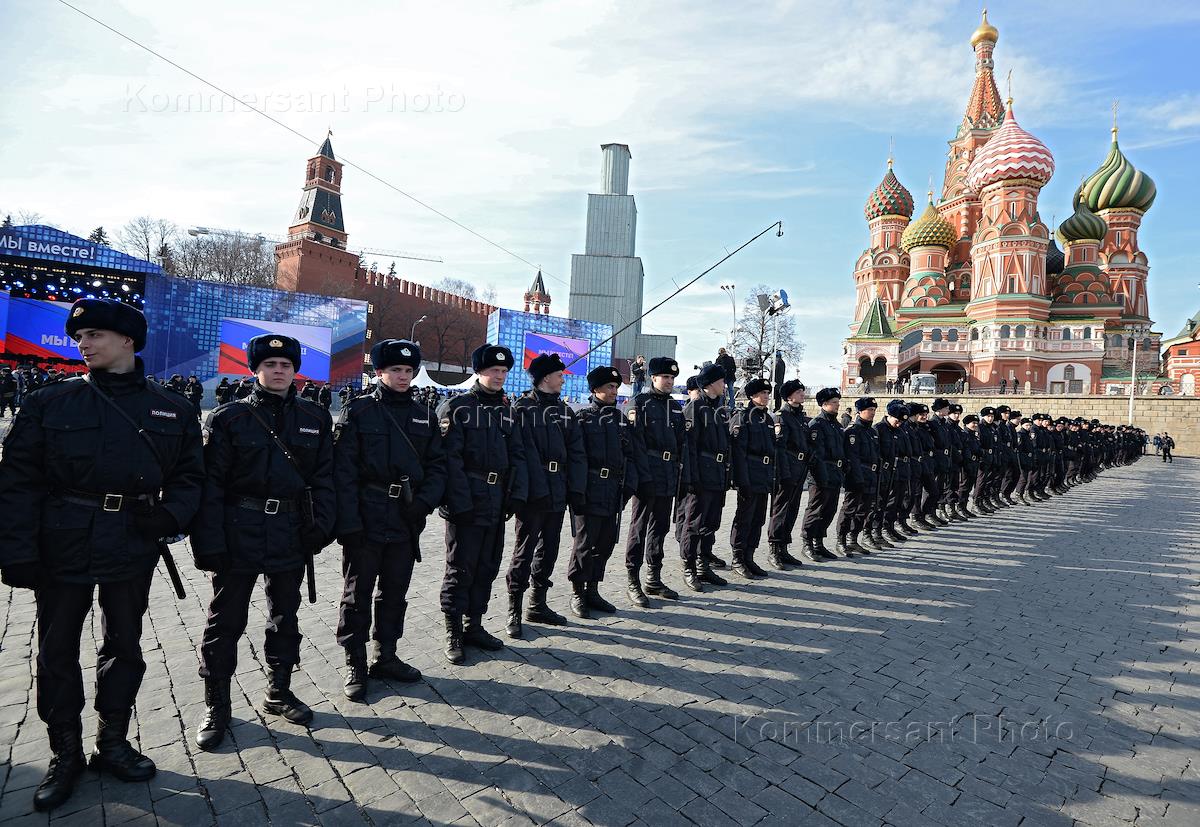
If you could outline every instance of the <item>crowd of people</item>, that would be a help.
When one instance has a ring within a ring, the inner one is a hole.
[[[232,722],[231,682],[254,588],[262,577],[270,619],[262,648],[268,672],[262,712],[303,727],[314,713],[290,688],[302,641],[298,615],[306,580],[309,603],[319,599],[312,557],[336,540],[343,554],[336,639],[345,650],[344,695],[365,703],[372,680],[418,681],[422,674],[401,658],[409,587],[426,524],[435,513],[444,521],[445,562],[440,595],[446,661],[463,664],[468,650],[496,651],[507,645],[483,624],[502,565],[507,522],[512,519],[516,545],[504,577],[507,638],[522,639],[525,623],[563,625],[568,621],[548,604],[568,520],[570,613],[582,621],[617,610],[601,591],[627,506],[631,510],[623,558],[625,599],[643,610],[681,597],[664,574],[665,541],[673,523],[683,588],[696,594],[728,584],[720,570],[750,581],[769,576],[754,560],[764,534],[776,570],[884,551],[959,522],[1050,499],[1141,456],[1146,435],[1134,428],[997,406],[970,413],[942,398],[925,403],[858,397],[852,423],[839,426],[840,391],[818,390],[814,417],[804,412],[806,389],[797,379],[781,383],[779,413],[771,413],[772,383],[756,377],[743,386],[744,408],[729,405],[725,366],[713,362],[686,381],[686,405],[672,397],[681,370],[673,358],[645,361],[646,387],[620,409],[621,374],[611,365],[588,372],[589,402],[578,410],[562,399],[566,366],[556,354],[539,354],[527,367],[530,389],[513,400],[503,390],[515,360],[508,348],[484,343],[472,355],[474,386],[449,398],[411,387],[422,360],[418,343],[382,340],[370,352],[378,384],[346,401],[335,427],[323,389],[310,382],[297,392],[301,343],[278,333],[253,338],[245,351],[252,382],[225,385],[228,402],[211,411],[201,432],[191,399],[150,381],[137,354],[146,343],[146,322],[139,310],[119,302],[83,298],[70,311],[65,332],[77,341],[89,374],[27,393],[0,456],[0,578],[10,587],[34,590],[37,615],[36,710],[47,728],[51,759],[33,802],[40,811],[67,801],[84,766],[81,717],[85,698],[78,640],[98,588],[102,638],[96,672],[97,738],[87,765],[125,781],[145,781],[157,767],[127,739],[144,665],[140,639],[153,574],[161,560],[179,595],[184,593],[168,543],[189,536],[194,566],[210,575],[212,593],[197,655],[205,709],[192,735],[201,750],[217,748]],[[735,498],[728,563],[714,553],[730,491]],[[799,557],[790,554],[800,520]]]

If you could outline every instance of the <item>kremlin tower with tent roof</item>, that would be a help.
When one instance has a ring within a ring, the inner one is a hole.
[[[864,211],[871,240],[855,264],[856,305],[851,334],[844,342],[843,386],[869,381],[872,388],[919,373],[935,374],[938,386],[952,386],[962,379],[970,387],[1015,386],[1048,393],[1102,393],[1102,380],[1128,381],[1134,340],[1138,341],[1138,362],[1156,374],[1160,335],[1151,331],[1146,288],[1149,262],[1136,241],[1140,222],[1157,194],[1152,179],[1129,162],[1118,146],[1115,118],[1109,155],[1075,192],[1071,215],[1055,230],[1043,223],[1037,204],[1040,191],[1056,172],[1052,152],[1018,122],[1011,99],[1002,103],[994,78],[993,53],[999,34],[985,13],[971,40],[976,59],[975,79],[966,110],[949,149],[940,199],[929,193],[927,205],[915,221],[914,198],[897,178],[891,157],[883,180],[868,198]]]

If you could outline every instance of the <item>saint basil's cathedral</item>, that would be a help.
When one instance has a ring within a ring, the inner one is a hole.
[[[934,374],[939,387],[963,380],[970,387],[1015,386],[1050,393],[1102,393],[1102,379],[1128,380],[1136,341],[1138,373],[1158,374],[1160,334],[1151,331],[1147,294],[1148,259],[1137,243],[1140,223],[1157,195],[1153,180],[1133,166],[1119,148],[1115,121],[1109,155],[1073,194],[1072,214],[1051,233],[1038,212],[1038,194],[1056,170],[1051,150],[1018,123],[1011,100],[1002,103],[993,74],[993,53],[999,34],[985,13],[971,40],[976,66],[974,85],[963,120],[950,144],[940,199],[934,201],[932,192],[916,220],[914,198],[898,179],[889,160],[886,174],[865,205],[871,246],[860,255],[854,269],[856,288],[855,320],[844,346],[843,385],[869,381],[872,388],[919,373]]]

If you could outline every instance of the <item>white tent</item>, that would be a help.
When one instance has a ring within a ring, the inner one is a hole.
[[[417,375],[411,383],[414,387],[425,388],[433,388],[441,390],[447,389],[449,386],[443,385],[432,379],[425,365],[422,365]]]

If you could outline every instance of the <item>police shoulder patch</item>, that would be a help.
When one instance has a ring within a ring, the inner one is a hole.
[[[439,426],[441,433],[443,436],[447,435],[450,428],[451,422],[450,417],[444,417],[439,420]]]
[[[631,406],[627,413],[627,417],[630,423],[636,423],[636,408]]]

